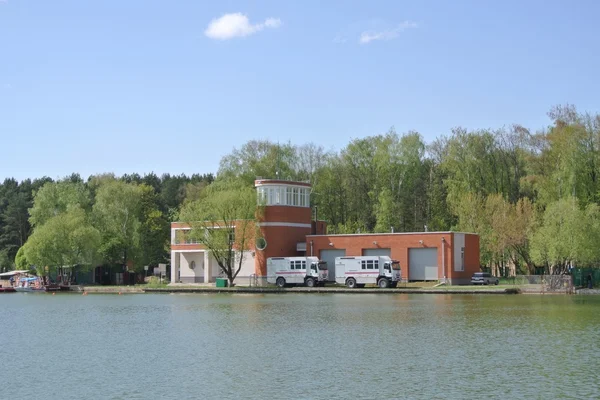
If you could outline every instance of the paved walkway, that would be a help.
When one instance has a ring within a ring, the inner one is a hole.
[[[600,289],[578,289],[574,291],[576,294],[593,295],[600,295]]]

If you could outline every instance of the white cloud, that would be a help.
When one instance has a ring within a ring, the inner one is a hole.
[[[230,13],[222,16],[211,21],[204,33],[208,37],[212,39],[222,40],[226,40],[238,37],[243,37],[248,36],[267,28],[277,28],[282,25],[282,21],[278,18],[267,18],[263,23],[251,24],[247,16],[241,13]]]
[[[377,40],[390,40],[398,37],[400,33],[408,29],[413,28],[417,28],[418,26],[417,22],[408,21],[404,21],[393,29],[389,30],[379,31],[365,31],[361,33],[359,40],[359,44],[367,44],[372,41]]]
[[[280,19],[278,18],[268,18],[267,20],[266,18],[264,25],[269,28],[276,28],[280,27],[282,23]]]

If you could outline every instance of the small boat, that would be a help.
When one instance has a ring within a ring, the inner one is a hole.
[[[26,292],[43,291],[43,289],[38,278],[39,277],[26,277],[20,279],[18,286],[14,287],[17,292]]]
[[[11,287],[0,287],[0,293],[9,293],[16,292],[15,288]]]

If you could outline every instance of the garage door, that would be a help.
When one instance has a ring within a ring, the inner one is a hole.
[[[386,256],[391,257],[391,249],[389,248],[375,248],[373,249],[363,249],[362,254],[363,252],[363,256]]]
[[[417,281],[438,280],[437,252],[437,248],[415,248],[413,249],[409,249],[409,280]]]
[[[329,249],[327,250],[320,250],[320,260],[327,262],[329,281],[335,281],[335,257],[342,257],[346,255],[346,249]]]

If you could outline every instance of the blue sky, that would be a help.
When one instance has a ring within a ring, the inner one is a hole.
[[[399,133],[417,129],[428,143],[459,125],[470,129],[497,128],[517,122],[535,131],[549,124],[546,113],[553,105],[571,103],[583,111],[598,112],[600,57],[598,49],[600,1],[360,1],[274,1],[32,0],[0,0],[0,178],[62,177],[77,171],[85,178],[94,173],[215,173],[222,157],[253,138],[298,144],[312,142],[337,151],[351,140],[385,132],[393,125]]]

